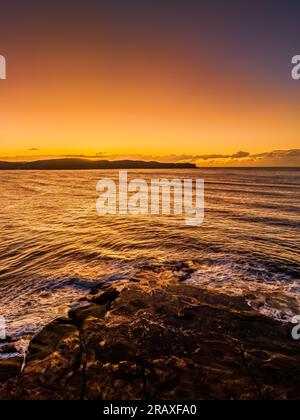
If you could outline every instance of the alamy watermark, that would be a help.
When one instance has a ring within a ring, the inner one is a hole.
[[[300,55],[297,55],[293,56],[291,61],[293,65],[291,75],[294,80],[300,80]],[[6,58],[2,55],[0,55],[0,80],[6,80]]]
[[[4,317],[2,316],[0,316],[0,340],[6,340],[6,321]]]
[[[4,56],[2,55],[0,55],[0,80],[5,80],[6,78],[6,60]]]
[[[292,323],[297,325],[292,329],[292,338],[295,340],[300,340],[300,315],[296,316],[293,316]]]
[[[203,223],[204,217],[204,180],[181,179],[151,179],[149,183],[144,179],[136,178],[129,181],[127,171],[119,171],[118,185],[113,179],[101,179],[98,183],[96,189],[100,195],[97,201],[97,211],[99,215],[159,215],[172,215],[183,216],[187,226],[198,226]]]
[[[295,66],[292,69],[292,78],[295,80],[300,80],[300,55],[295,55],[292,59],[292,64]]]

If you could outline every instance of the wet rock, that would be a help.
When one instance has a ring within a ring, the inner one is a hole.
[[[1,359],[0,362],[0,383],[2,383],[13,377],[14,377],[20,374],[22,365],[23,359],[19,357],[13,357],[11,358]]]
[[[12,377],[0,386],[0,399],[237,399],[300,399],[300,343],[291,339],[291,326],[267,318],[248,306],[243,298],[222,295],[179,282],[154,282],[148,271],[146,277],[136,282],[120,282],[108,287],[97,286],[84,302],[70,310],[68,318],[54,321],[31,341],[23,375]]]
[[[80,399],[82,390],[83,378],[81,370],[82,352],[82,348],[78,330],[76,326],[68,319],[58,319],[53,322],[43,329],[31,342],[26,360],[26,366],[22,374],[8,382],[5,387],[5,399],[48,399]]]
[[[100,305],[102,305],[106,303],[110,303],[114,301],[118,297],[119,293],[117,290],[112,287],[107,290],[103,292],[101,292],[101,291],[93,295],[92,296],[89,300],[94,303]]]

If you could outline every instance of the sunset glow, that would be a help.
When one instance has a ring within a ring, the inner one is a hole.
[[[7,59],[7,80],[0,83],[1,146],[0,154],[3,158],[57,155],[138,155],[147,156],[182,155],[232,155],[242,150],[252,155],[280,150],[294,150],[299,148],[300,118],[300,84],[291,78],[291,58],[295,52],[294,22],[289,21],[289,27],[275,14],[272,20],[255,17],[255,23],[247,16],[247,6],[235,9],[240,20],[235,20],[225,13],[222,25],[209,7],[201,7],[194,2],[182,9],[182,20],[178,24],[178,10],[182,7],[180,2],[165,3],[157,17],[154,7],[130,1],[126,8],[122,2],[114,2],[110,7],[94,1],[85,9],[89,24],[83,23],[77,9],[80,2],[73,2],[68,20],[53,7],[43,7],[37,2],[31,1],[35,6],[35,14],[28,14],[24,5],[15,10],[6,4],[0,18],[0,51]],[[17,24],[15,32],[7,28],[13,18]],[[264,36],[254,38],[253,34],[262,32]],[[264,4],[258,12],[268,12]],[[28,17],[22,20],[22,12]],[[222,164],[222,160],[211,164]]]

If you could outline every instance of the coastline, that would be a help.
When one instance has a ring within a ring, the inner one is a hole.
[[[177,278],[161,277],[158,281],[149,270],[133,280],[99,284],[69,312],[68,317],[54,320],[32,339],[28,350],[24,369],[21,374],[23,358],[14,358],[0,361],[0,399],[61,400],[127,399],[136,400],[160,399],[164,400],[215,399],[253,400],[260,399],[300,399],[300,343],[291,339],[291,326],[266,317],[248,306],[244,298],[224,295],[189,285]]]
[[[174,163],[170,162],[123,160],[114,161],[104,160],[96,160],[73,158],[66,158],[62,159],[46,159],[40,160],[19,162],[17,161],[0,161],[0,170],[11,170],[15,171],[20,170],[24,171],[39,170],[63,171],[64,170],[98,170],[135,169],[197,169],[197,165],[190,163]]]

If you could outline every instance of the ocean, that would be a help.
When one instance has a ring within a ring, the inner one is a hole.
[[[109,282],[117,280],[129,279],[153,269],[151,275],[176,277],[184,266],[186,274],[181,281],[230,296],[243,295],[248,304],[267,316],[287,322],[300,312],[300,169],[225,169],[176,170],[129,170],[129,177],[152,178],[205,179],[205,222],[199,226],[186,226],[178,216],[98,216],[96,209],[96,184],[102,178],[118,179],[118,171],[0,171],[0,183],[1,205],[0,209],[1,231],[0,254],[0,315],[6,319],[7,333],[10,338],[18,341],[19,351],[24,351],[29,339],[45,325],[56,317],[65,315],[70,307],[90,290],[99,281]]]

